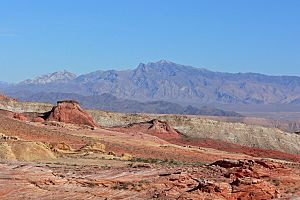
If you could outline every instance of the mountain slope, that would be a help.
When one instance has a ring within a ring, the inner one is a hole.
[[[9,84],[9,83],[4,82],[0,81],[0,89],[2,90],[10,85]]]

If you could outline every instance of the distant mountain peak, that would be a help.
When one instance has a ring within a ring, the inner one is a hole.
[[[150,65],[163,66],[169,66],[180,65],[175,63],[174,62],[162,59],[163,60],[160,60],[156,62],[150,62],[146,65]]]
[[[58,83],[63,83],[68,82],[76,78],[77,76],[73,73],[70,72],[66,70],[62,70],[64,71],[60,71],[47,74],[36,77],[33,79],[28,79],[24,81],[23,81],[19,84],[41,84]]]
[[[152,66],[158,66],[173,65],[180,65],[173,62],[167,60],[161,59],[163,60],[160,60],[156,62],[148,62],[147,64],[143,63],[141,63],[138,65],[138,69],[139,67]]]
[[[161,59],[163,60],[161,60],[155,63],[160,64],[176,64],[172,62],[167,60]]]
[[[160,69],[164,68],[167,69],[171,69],[175,67],[182,66],[182,65],[177,64],[173,62],[165,60],[160,60],[156,62],[148,62],[147,64],[143,63],[140,63],[137,68],[139,70],[147,71],[149,69]]]

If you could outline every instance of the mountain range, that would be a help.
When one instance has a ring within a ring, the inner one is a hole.
[[[54,94],[71,93],[80,96],[81,100],[85,96],[100,98],[102,94],[109,94],[119,99],[134,100],[143,103],[151,101],[157,102],[161,101],[179,104],[183,107],[190,105],[198,107],[205,105],[257,105],[300,104],[300,77],[292,76],[271,76],[254,73],[231,73],[215,72],[205,69],[192,67],[174,63],[169,61],[162,60],[157,62],[151,62],[147,64],[140,63],[137,68],[130,70],[117,71],[117,70],[98,71],[78,76],[70,72],[65,71],[44,75],[33,79],[29,79],[16,84],[12,84],[0,83],[0,89],[7,94],[19,94],[23,100],[30,100],[32,95],[36,93],[40,94],[45,92]]]

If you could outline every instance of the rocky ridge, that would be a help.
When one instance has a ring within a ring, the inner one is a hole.
[[[242,123],[227,122],[217,121],[200,117],[194,116],[166,115],[157,115],[135,114],[126,114],[109,112],[95,111],[89,111],[96,123],[98,123],[106,127],[125,126],[134,123],[139,123],[156,119],[167,122],[174,128],[186,137],[192,140],[203,139],[212,139],[254,148],[277,150],[292,154],[300,154],[300,136],[296,134],[291,134],[275,128],[264,127],[253,125],[249,125]]]

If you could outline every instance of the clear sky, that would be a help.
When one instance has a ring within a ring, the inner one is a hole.
[[[201,67],[216,71],[237,72],[256,72],[270,74],[300,75],[300,0],[149,0],[25,0],[0,0],[0,80],[14,82],[42,74],[66,69],[77,74],[82,74],[101,69],[123,69],[134,68],[141,62],[157,61],[163,59],[169,60],[177,63]]]

